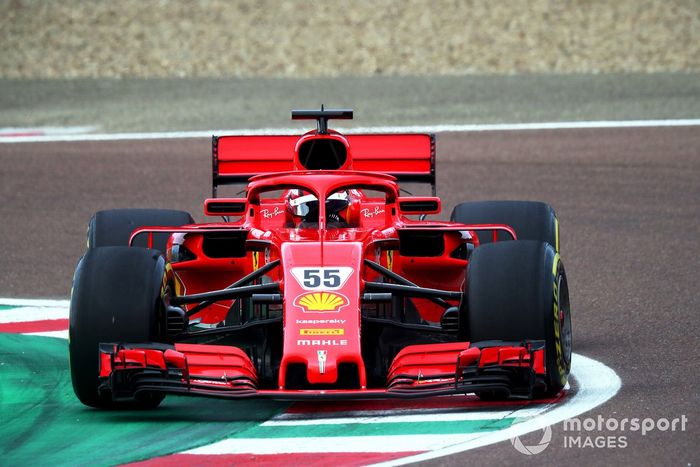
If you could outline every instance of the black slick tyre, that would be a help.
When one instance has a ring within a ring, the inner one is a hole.
[[[69,359],[73,389],[79,400],[85,405],[98,408],[150,408],[158,405],[165,396],[155,393],[140,393],[134,402],[114,403],[109,395],[99,394],[99,343],[142,343],[159,341],[162,334],[159,325],[165,291],[166,263],[158,251],[151,249],[123,247],[101,247],[89,249],[78,265],[74,276],[69,319]]]
[[[526,201],[481,201],[477,202],[466,202],[459,204],[453,209],[450,220],[466,224],[505,224],[510,226],[515,230],[518,240],[535,240],[548,243],[553,246],[555,250],[559,252],[559,227],[555,212],[548,204],[542,202]],[[487,231],[477,232],[481,244],[492,243],[492,231]],[[511,238],[504,232],[499,232],[497,240],[506,240]]]
[[[471,342],[498,340],[510,341],[535,340],[545,340],[545,387],[538,390],[534,396],[553,396],[560,392],[567,381],[571,365],[572,344],[570,307],[567,280],[563,264],[553,246],[545,242],[522,240],[487,244],[474,250],[468,268],[468,322]],[[499,398],[497,394],[486,393],[479,395],[485,399]]]
[[[189,213],[182,211],[162,209],[113,209],[98,211],[89,222],[87,237],[87,245],[88,249],[92,248],[110,246],[128,246],[131,233],[137,228],[150,226],[169,227],[178,227],[195,222]],[[162,252],[165,251],[169,233],[154,233],[152,247]],[[147,247],[147,234],[142,234],[135,238],[133,246]]]

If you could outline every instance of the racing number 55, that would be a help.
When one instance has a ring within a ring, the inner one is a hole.
[[[303,286],[306,288],[313,289],[317,288],[323,284],[323,286],[330,289],[339,287],[341,284],[341,277],[339,269],[305,269],[303,275]]]
[[[316,266],[314,267],[296,267],[292,268],[291,272],[301,287],[306,290],[328,290],[326,291],[340,290],[354,271],[352,267],[342,266],[320,267]]]

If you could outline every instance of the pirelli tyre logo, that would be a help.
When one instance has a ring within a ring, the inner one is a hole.
[[[344,335],[344,329],[300,329],[300,335],[307,336],[337,336]]]
[[[344,306],[348,305],[349,301],[345,296],[334,292],[308,292],[297,297],[294,303],[295,305],[300,307],[305,312],[317,312],[321,313],[332,312],[337,312]]]

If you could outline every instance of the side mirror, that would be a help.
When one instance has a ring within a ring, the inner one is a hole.
[[[204,201],[204,214],[210,216],[241,216],[245,214],[247,207],[247,199],[243,198],[211,198]]]
[[[439,197],[399,197],[398,200],[399,210],[402,215],[439,214],[441,210],[441,201]]]

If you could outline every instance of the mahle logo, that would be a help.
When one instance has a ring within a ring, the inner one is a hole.
[[[511,438],[511,442],[514,448],[519,452],[526,455],[534,455],[538,454],[542,452],[547,448],[551,441],[552,437],[552,431],[550,426],[546,426],[543,430],[543,434],[541,439],[538,444],[525,446],[518,436]]]

